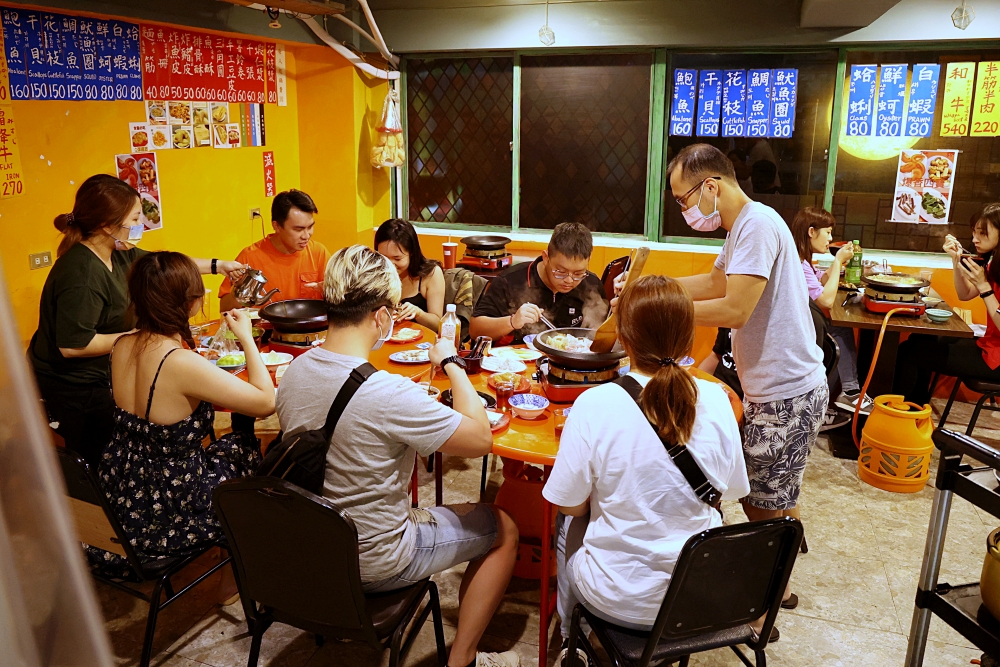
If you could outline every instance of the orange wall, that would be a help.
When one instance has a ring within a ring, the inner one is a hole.
[[[249,208],[260,208],[269,233],[271,199],[264,196],[262,151],[274,151],[278,191],[296,187],[312,194],[318,207],[316,238],[333,250],[359,240],[370,240],[372,223],[389,217],[389,176],[368,166],[370,119],[379,117],[386,84],[370,85],[338,55],[326,47],[286,47],[288,103],[284,108],[269,104],[265,108],[267,146],[222,150],[207,148],[158,152],[164,228],[147,233],[139,246],[149,250],[172,249],[198,257],[234,258],[242,248],[261,238],[260,220],[250,224]],[[143,120],[144,104],[137,102],[77,102],[27,101],[13,103],[26,188],[23,196],[0,201],[0,227],[4,231],[0,255],[22,342],[26,345],[37,325],[39,296],[49,269],[28,270],[28,254],[56,250],[59,237],[51,222],[57,214],[71,210],[76,189],[89,175],[114,172],[114,154],[129,152],[128,123]],[[207,317],[218,317],[217,290],[221,277],[205,276],[206,286],[214,292],[207,304]]]

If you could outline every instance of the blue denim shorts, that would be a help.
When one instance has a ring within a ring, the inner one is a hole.
[[[498,519],[491,506],[483,503],[465,504],[412,509],[411,516],[415,521],[416,533],[415,547],[409,565],[399,574],[379,581],[364,583],[363,590],[367,593],[385,592],[407,587],[428,577],[462,563],[482,558],[492,549],[498,534]]]

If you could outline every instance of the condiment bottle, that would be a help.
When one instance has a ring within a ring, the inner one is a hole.
[[[440,323],[439,330],[439,338],[447,338],[454,342],[456,350],[460,349],[461,339],[461,323],[456,313],[456,304],[448,304],[446,307],[446,312]]]
[[[845,282],[849,284],[860,285],[862,276],[863,258],[862,249],[858,240],[854,240],[854,255],[849,261],[845,270]]]

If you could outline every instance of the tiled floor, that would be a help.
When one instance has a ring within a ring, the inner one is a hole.
[[[776,667],[835,666],[878,667],[903,664],[931,503],[932,488],[913,495],[894,495],[859,482],[855,462],[832,458],[823,438],[811,456],[801,499],[801,509],[810,551],[797,560],[792,581],[801,603],[795,611],[783,611],[777,620],[782,639],[768,648],[768,664]],[[223,608],[215,604],[221,594],[218,576],[190,598],[160,614],[154,664],[160,667],[237,667],[246,664],[250,643],[240,603]],[[265,634],[260,664],[286,667],[371,666],[388,664],[388,652],[381,654],[362,644],[330,642],[318,649],[311,635],[277,624]],[[538,583],[515,578],[482,643],[483,650],[517,650],[525,666],[537,666],[538,610]],[[979,579],[986,536],[999,521],[957,498],[952,510],[941,580],[963,584]],[[137,663],[145,622],[147,605],[104,585],[97,586],[116,656],[122,665]],[[981,654],[967,641],[935,618],[924,664],[930,667],[968,665]],[[446,459],[444,501],[455,502],[477,499],[481,462]],[[435,576],[442,595],[446,640],[450,643],[457,617],[457,593],[462,567]],[[432,627],[428,621],[406,664],[432,667],[435,655]],[[700,667],[739,665],[737,658],[727,649],[694,656],[690,664]],[[1000,417],[985,412],[975,435],[988,442],[1000,444]],[[433,501],[433,476],[421,473],[421,505]],[[952,423],[967,424],[971,406],[956,406]],[[745,521],[737,503],[726,506],[727,521]],[[494,469],[487,496],[494,496],[501,474]],[[550,664],[558,646],[552,641],[549,652]]]

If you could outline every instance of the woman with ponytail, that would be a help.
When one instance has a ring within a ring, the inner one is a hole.
[[[750,492],[738,426],[724,390],[714,383],[695,378],[677,362],[690,353],[694,340],[694,307],[690,296],[681,284],[666,276],[647,276],[637,280],[620,294],[617,308],[618,336],[632,363],[628,378],[587,390],[576,400],[563,432],[557,458],[542,495],[559,508],[557,550],[559,591],[557,598],[565,643],[574,604],[581,602],[596,615],[628,628],[647,629],[653,625],[681,548],[691,535],[723,524],[720,512],[698,497],[665,448],[667,443],[685,446],[705,477],[727,499],[738,499]],[[637,402],[625,387],[633,381],[642,389]]]
[[[114,176],[100,173],[87,179],[78,189],[72,212],[57,215],[53,224],[63,236],[57,250],[57,259],[47,277],[41,295],[38,327],[30,343],[28,353],[51,421],[58,423],[56,430],[68,446],[94,466],[111,436],[114,403],[109,386],[109,353],[116,339],[133,327],[126,315],[128,303],[126,280],[131,265],[146,252],[134,247],[142,230],[140,196],[134,188]],[[244,267],[236,262],[199,259],[194,262],[201,273],[237,273]]]

